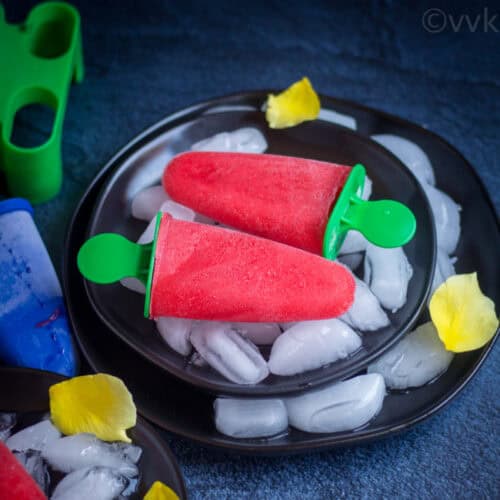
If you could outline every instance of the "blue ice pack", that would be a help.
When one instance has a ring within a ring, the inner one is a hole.
[[[76,357],[59,280],[32,216],[32,208],[28,201],[17,197],[0,202],[0,360],[5,364],[46,370],[69,376],[76,375]]]

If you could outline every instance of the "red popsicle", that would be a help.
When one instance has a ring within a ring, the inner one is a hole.
[[[11,499],[14,500],[46,500],[46,497],[34,480],[3,442],[0,441],[0,499],[5,500]]]
[[[318,161],[284,156],[237,153],[190,152],[176,156],[170,163],[163,176],[163,184],[166,191],[175,201],[188,206],[197,212],[235,228],[321,255],[325,229],[333,206],[350,172],[351,167]]]
[[[145,315],[154,318],[164,316],[210,320],[248,322],[293,321],[332,318],[344,313],[353,302],[355,283],[350,271],[342,265],[296,248],[244,233],[202,224],[177,220],[166,214],[159,214],[154,242],[148,245],[137,245],[116,234],[100,234],[88,240],[80,250],[78,260],[79,269],[86,278],[98,283],[110,283],[128,276],[136,276],[146,284]]]

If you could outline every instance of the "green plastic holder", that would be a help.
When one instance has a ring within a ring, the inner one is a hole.
[[[413,237],[416,231],[416,219],[411,210],[403,204],[393,200],[366,201],[361,198],[366,174],[364,166],[358,163],[352,169],[331,213],[325,230],[323,242],[323,256],[328,259],[334,260],[349,230],[356,230],[362,233],[368,241],[378,246],[388,248],[399,247],[409,242]]]
[[[149,318],[149,313],[151,297],[151,287],[155,262],[156,246],[162,218],[162,212],[157,213],[153,242],[146,244],[137,244],[118,234],[112,233],[101,233],[87,240],[80,249],[77,256],[77,265],[82,275],[90,281],[100,284],[109,284],[128,277],[134,277],[140,280],[146,287],[146,292],[144,308],[144,316]]]
[[[62,181],[61,141],[64,116],[71,82],[81,82],[84,76],[84,70],[79,12],[71,5],[61,2],[46,2],[32,9],[25,22],[19,25],[11,25],[6,22],[3,8],[0,4],[0,166],[5,174],[8,189],[11,195],[29,199],[33,204],[49,200],[59,192]],[[16,113],[24,107],[33,104],[42,104],[54,110],[53,126],[48,140],[41,145],[31,148],[20,147],[12,143],[11,138]]]

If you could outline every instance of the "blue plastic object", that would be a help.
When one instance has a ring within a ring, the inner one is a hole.
[[[61,288],[49,256],[32,217],[32,207],[27,200],[15,198],[0,202],[0,360],[9,365],[41,369],[71,376],[76,373],[76,356],[73,345]]]

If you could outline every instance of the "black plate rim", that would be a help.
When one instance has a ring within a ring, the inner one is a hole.
[[[164,421],[157,419],[146,410],[138,408],[141,415],[160,427],[179,436],[190,440],[207,447],[238,454],[263,456],[313,452],[365,443],[399,434],[409,429],[439,412],[464,389],[480,368],[498,340],[500,330],[497,331],[493,339],[485,346],[477,359],[469,369],[460,377],[452,390],[445,393],[439,400],[422,411],[394,426],[371,433],[359,433],[341,441],[335,438],[335,434],[315,439],[313,434],[310,439],[285,445],[273,446],[272,442],[264,441],[262,445],[254,446],[245,445],[245,441],[229,442],[224,442],[201,436],[195,433],[187,432],[181,427],[166,424]],[[417,130],[442,144],[461,159],[481,190],[486,203],[493,214],[496,214],[496,210],[482,180],[467,159],[452,145],[435,133],[414,123],[386,112],[377,110],[348,100],[323,97],[323,102],[327,101],[334,106],[338,103],[366,112],[377,114],[397,124]],[[107,173],[104,167],[89,185],[79,202],[72,216],[67,228],[65,240],[65,249],[67,249],[75,223],[78,218],[81,207],[96,185]],[[69,256],[63,254],[63,286],[66,294],[70,288],[69,277]],[[99,371],[99,367],[95,365],[79,335],[75,335],[79,346],[90,365],[95,371]],[[138,141],[150,129],[146,129],[144,133],[137,136],[131,142]],[[244,93],[236,93],[227,97],[239,96],[244,98]],[[497,228],[500,232],[500,221],[496,216]],[[121,149],[111,158],[114,159],[122,153]],[[245,94],[253,95],[254,91]]]
[[[282,396],[300,392],[306,383],[308,388],[320,387],[337,380],[341,380],[354,375],[393,346],[398,340],[414,326],[426,304],[433,281],[429,275],[422,297],[406,320],[405,325],[380,348],[339,371],[335,371],[335,363],[331,364],[328,368],[312,370],[308,378],[299,384],[293,381],[293,377],[282,377],[284,381],[275,385],[240,385],[223,380],[219,383],[210,381],[196,374],[178,367],[173,364],[168,364],[158,357],[154,351],[147,350],[138,345],[118,328],[103,312],[98,305],[86,281],[84,283],[87,296],[94,310],[107,328],[143,357],[165,371],[198,388],[213,393],[247,397],[252,396],[259,397]],[[160,120],[135,137],[119,150],[102,168],[108,178],[103,184],[97,197],[87,229],[87,236],[91,236],[96,217],[107,195],[112,188],[112,180],[120,171],[124,162],[135,154],[140,148],[149,143],[165,132],[164,128],[169,126],[174,127],[176,121],[187,121],[193,116],[201,116],[201,110],[208,111],[217,106],[232,106],[227,100],[238,99],[250,99],[261,102],[268,92],[256,91],[211,99],[180,110]],[[431,259],[431,268],[435,268],[437,256],[436,234],[430,205],[422,187],[413,174],[402,162],[385,148],[364,135],[333,123],[328,124],[332,127],[338,129],[344,134],[355,136],[363,142],[370,142],[370,147],[374,147],[393,158],[413,181],[416,190],[424,205],[431,222],[430,230],[432,234],[433,244]]]
[[[146,419],[138,415],[136,424],[133,429],[148,436],[150,441],[154,444],[156,451],[171,468],[177,482],[180,498],[187,499],[188,497],[184,479],[178,461],[166,441],[159,436],[157,431],[153,427]],[[12,366],[4,366],[0,365],[0,375],[3,373],[15,375],[18,374],[30,374],[34,376],[47,378],[55,384],[71,378],[57,373],[44,370]],[[15,411],[16,413],[21,410],[14,410],[11,408],[0,408],[3,411]]]

